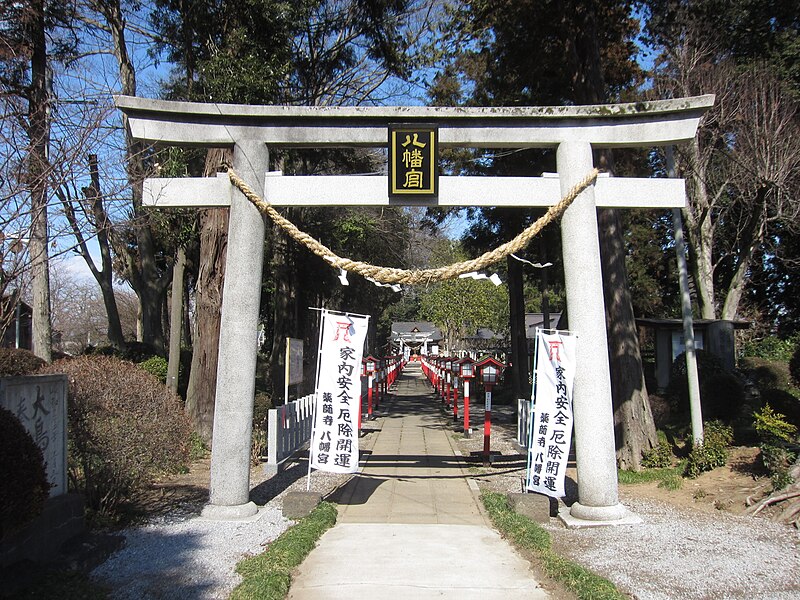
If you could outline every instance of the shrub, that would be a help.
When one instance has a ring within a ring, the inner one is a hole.
[[[83,352],[84,355],[93,355],[112,356],[135,363],[162,381],[162,383],[166,383],[168,368],[168,360],[157,353],[153,346],[140,342],[128,342],[124,348],[120,349],[110,346],[86,347]],[[180,353],[178,379],[177,386],[179,395],[185,399],[191,367],[192,355],[191,350],[182,349]]]
[[[121,504],[159,475],[179,471],[187,461],[190,427],[180,400],[152,376],[135,365],[116,358],[96,355],[53,363],[45,371],[67,373],[69,381],[69,459],[70,475],[73,485],[86,496],[87,506],[98,515],[113,519],[118,518]]]
[[[126,342],[125,347],[122,353],[122,358],[135,363],[140,363],[146,361],[147,359],[158,355],[157,351],[152,345],[142,342]]]
[[[272,398],[268,393],[262,392],[256,392],[254,400],[254,406],[252,430],[251,459],[251,463],[254,465],[260,464],[262,458],[267,452],[267,442],[268,412],[273,406]]]
[[[762,462],[770,475],[775,491],[793,483],[789,470],[797,456],[790,448],[795,441],[798,429],[795,425],[787,422],[785,416],[774,411],[767,403],[761,410],[754,413],[754,426],[761,441],[760,445]]]
[[[800,398],[785,390],[777,389],[767,389],[761,393],[761,400],[763,405],[769,404],[775,410],[783,415],[786,420],[796,426],[800,426]]]
[[[795,349],[796,339],[792,338],[786,339],[782,339],[776,336],[771,335],[760,339],[751,340],[744,345],[742,352],[743,356],[748,357],[755,357],[771,361],[789,362]]]
[[[754,357],[748,357],[739,361],[739,368],[746,373],[747,377],[762,391],[769,389],[786,389],[790,384],[790,377],[789,368],[786,362],[775,361]]]
[[[643,453],[641,464],[645,468],[663,468],[671,466],[673,456],[670,444],[665,440],[660,440],[657,446]]]
[[[670,382],[666,390],[666,394],[674,410],[681,412],[687,412],[689,407],[688,390],[688,379],[685,353],[680,353],[673,362],[670,374]],[[702,386],[703,380],[714,374],[723,373],[724,370],[720,362],[714,355],[702,350],[696,350],[696,358],[699,378]]]
[[[736,416],[744,400],[744,384],[738,377],[724,370],[719,359],[712,354],[702,350],[697,350],[696,354],[701,400],[703,415],[715,419],[731,420]],[[689,410],[688,380],[685,353],[681,353],[672,364],[670,383],[666,393],[675,414],[686,414]]]
[[[795,385],[800,386],[800,342],[798,342],[795,347],[794,351],[790,359],[789,364],[789,369],[791,377]]]
[[[274,408],[271,395],[265,392],[256,392],[254,399],[253,428],[257,427],[266,429],[267,423],[268,413],[270,409]]]
[[[118,348],[111,346],[87,346],[84,350],[83,354],[88,355],[112,356],[135,363],[141,363],[152,357],[159,355],[154,347],[149,344],[141,342],[127,342],[124,348]]]
[[[189,451],[188,455],[189,461],[197,461],[207,457],[209,452],[209,448],[201,437],[193,430],[190,434],[188,443]]]
[[[160,356],[153,356],[138,364],[140,367],[158,379],[162,383],[166,384],[166,380],[168,369],[168,364],[167,360]]]
[[[30,435],[14,414],[4,408],[0,407],[0,491],[0,540],[6,534],[15,531],[40,514],[49,494],[50,485],[48,481],[42,452]]]
[[[654,422],[657,428],[662,428],[670,422],[671,418],[671,407],[669,401],[664,397],[653,393],[648,395],[649,400]]]
[[[21,376],[33,374],[39,369],[47,363],[28,350],[22,349],[14,349],[0,348],[0,376]]]
[[[686,477],[696,478],[701,472],[709,471],[726,464],[728,457],[728,448],[733,440],[733,433],[732,428],[718,421],[710,421],[704,424],[704,439],[702,444],[694,445],[688,456],[686,471]]]
[[[737,376],[731,373],[724,372],[712,374],[703,381],[701,387],[701,402],[703,418],[730,420],[738,415],[745,398],[744,384]]]
[[[798,428],[792,424],[786,422],[784,414],[776,413],[768,403],[761,410],[754,413],[754,426],[762,441],[769,444],[775,445],[787,442],[792,442],[797,433]]]

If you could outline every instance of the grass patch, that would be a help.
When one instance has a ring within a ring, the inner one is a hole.
[[[77,600],[106,600],[109,596],[106,588],[90,580],[88,576],[81,573],[70,571],[49,571],[37,577],[36,583],[9,596],[5,596],[0,593],[0,597],[7,598],[11,600],[60,600],[64,599]]]
[[[675,491],[681,488],[684,480],[682,476],[676,473],[667,476],[659,482],[658,487],[663,488],[669,491]]]
[[[681,476],[684,467],[680,465],[676,467],[671,467],[644,469],[640,471],[622,470],[618,470],[618,479],[620,484],[628,485],[632,485],[657,481],[660,487],[670,490],[676,490],[682,488],[683,479]]]
[[[547,576],[563,585],[575,594],[579,600],[624,600],[625,598],[610,581],[559,555],[552,550],[552,541],[549,533],[528,518],[518,514],[510,507],[504,495],[492,492],[483,492],[481,498],[496,528],[517,547],[535,554],[540,559],[542,567]]]
[[[337,511],[334,505],[324,501],[309,515],[301,520],[271,543],[266,551],[259,555],[245,559],[238,563],[236,570],[245,578],[230,596],[230,600],[279,600],[285,598],[291,585],[291,573],[305,558],[314,547],[320,536],[336,523]]]

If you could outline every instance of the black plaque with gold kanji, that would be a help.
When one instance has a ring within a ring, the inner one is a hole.
[[[434,125],[408,125],[398,124],[389,126],[389,197],[410,197],[435,198],[438,194],[438,128]]]

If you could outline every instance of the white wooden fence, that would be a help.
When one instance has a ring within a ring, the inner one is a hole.
[[[312,393],[279,407],[269,410],[268,415],[267,440],[267,461],[264,468],[267,473],[274,474],[278,472],[282,464],[306,444],[311,438],[314,394]]]

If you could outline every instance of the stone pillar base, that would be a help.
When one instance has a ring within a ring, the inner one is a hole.
[[[506,496],[510,506],[519,514],[528,518],[537,523],[549,523],[551,516],[556,516],[557,512],[557,502],[555,499],[539,493],[517,493],[509,492]]]
[[[294,520],[298,520],[309,515],[322,501],[322,495],[317,492],[288,492],[283,499],[282,513],[285,518]]]
[[[201,517],[205,519],[219,521],[253,520],[258,518],[258,506],[251,501],[244,504],[230,506],[209,504],[204,507],[201,513]]]
[[[571,529],[591,527],[597,527],[642,524],[642,519],[630,511],[621,504],[599,507],[586,506],[576,502],[570,507],[562,507],[558,514],[559,518],[566,527]]]

